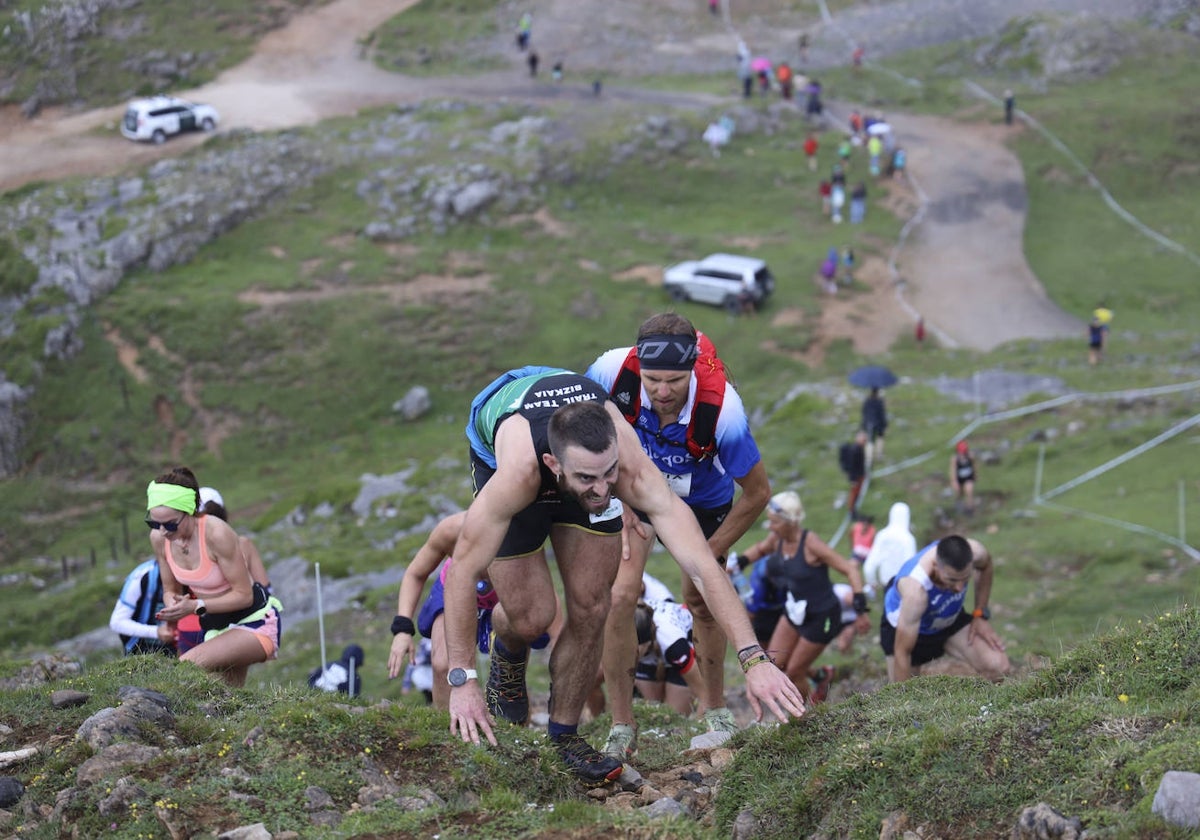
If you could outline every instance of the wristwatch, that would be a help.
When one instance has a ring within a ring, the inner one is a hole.
[[[468,680],[473,680],[478,678],[477,670],[473,669],[453,668],[448,673],[447,678],[448,684],[452,687],[459,687],[465,685]]]
[[[193,613],[197,616],[203,616],[206,614],[207,610],[205,603],[203,599],[196,599],[196,605]]]
[[[977,618],[981,617],[986,620],[990,620],[991,613],[989,607],[985,607],[981,608],[977,608],[973,611],[972,616]]]

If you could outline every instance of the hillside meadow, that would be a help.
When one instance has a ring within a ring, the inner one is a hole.
[[[1052,298],[1074,313],[1106,300],[1117,314],[1105,364],[1088,367],[1083,340],[1018,343],[987,354],[916,345],[906,334],[885,354],[864,358],[844,339],[830,343],[819,366],[804,362],[822,300],[812,276],[833,235],[811,200],[816,178],[798,165],[801,131],[739,136],[737,148],[715,160],[698,142],[675,155],[646,146],[618,162],[610,151],[654,113],[631,104],[618,121],[597,120],[552,102],[545,113],[570,125],[579,144],[571,181],[546,184],[538,214],[493,217],[398,243],[374,243],[358,235],[371,216],[353,189],[366,172],[341,169],[204,249],[189,266],[131,276],[89,313],[83,355],[67,364],[47,363],[33,403],[25,473],[0,485],[0,532],[7,673],[56,642],[105,624],[124,572],[146,553],[141,521],[145,483],[170,463],[185,463],[226,496],[236,527],[253,534],[268,564],[296,554],[336,578],[407,563],[433,516],[470,500],[463,426],[470,397],[498,371],[533,362],[582,369],[602,350],[631,341],[640,320],[670,305],[654,279],[666,263],[716,250],[751,251],[773,266],[780,288],[763,313],[738,318],[697,304],[680,307],[720,348],[750,409],[774,486],[799,489],[815,532],[832,536],[842,523],[836,449],[856,425],[861,394],[844,380],[859,363],[885,363],[905,378],[886,394],[893,419],[886,464],[916,463],[874,479],[864,507],[882,521],[893,499],[911,504],[918,541],[955,531],[979,537],[998,559],[992,611],[1020,675],[999,688],[944,677],[852,695],[773,733],[749,732],[718,793],[715,827],[688,826],[698,836],[725,836],[740,809],[766,801],[778,807],[763,836],[872,836],[893,809],[939,836],[1004,837],[1022,807],[1041,799],[1081,819],[1097,837],[1181,837],[1148,813],[1162,771],[1196,768],[1197,561],[1160,538],[1090,518],[1104,516],[1172,536],[1194,535],[1200,484],[1193,431],[1176,437],[1054,500],[1083,514],[1036,505],[1033,494],[1076,478],[1197,414],[1198,391],[1082,401],[977,427],[971,446],[990,455],[980,469],[981,510],[970,520],[957,516],[943,489],[951,439],[979,418],[976,403],[943,394],[934,383],[994,370],[1055,378],[1071,391],[1104,395],[1200,379],[1194,328],[1196,265],[1118,220],[1068,161],[1031,130],[1017,139],[1030,201],[1025,250]],[[313,742],[340,745],[325,773],[343,773],[355,745],[388,750],[378,731],[406,730],[405,743],[434,746],[445,758],[434,775],[447,791],[475,790],[479,761],[494,781],[481,803],[454,800],[441,836],[470,836],[479,820],[495,834],[589,837],[587,824],[653,831],[587,803],[574,788],[516,772],[511,752],[468,754],[447,738],[444,718],[422,710],[383,676],[395,591],[364,590],[356,607],[325,619],[330,648],[355,640],[367,649],[367,700],[399,703],[355,719],[296,687],[318,660],[315,622],[287,625],[280,661],[253,668],[246,691],[228,693],[176,668],[95,657],[77,685],[102,693],[131,678],[172,693],[217,694],[237,733],[261,719],[314,728]],[[883,74],[828,74],[830,98],[991,120],[1000,116],[961,90],[964,75],[990,88],[1017,87],[1021,106],[1067,143],[1129,211],[1195,253],[1200,247],[1200,220],[1185,197],[1196,194],[1198,137],[1179,97],[1198,83],[1196,64],[1174,50],[1147,48],[1101,79],[1031,88],[1015,73],[971,65],[969,46],[925,51],[895,60],[898,71],[926,82],[918,93]],[[429,115],[435,135],[421,162],[448,160],[451,139],[522,111],[503,113],[473,105],[455,119]],[[350,509],[363,475],[407,471],[411,491],[361,520]],[[836,233],[862,256],[885,257],[905,220],[874,211],[861,231]],[[33,802],[54,803],[54,776],[82,754],[69,745],[20,769]],[[830,657],[850,686],[879,687],[883,656],[862,640],[855,655]],[[293,827],[301,790],[283,771],[263,780],[276,830]],[[4,722],[27,721],[3,742],[14,749],[40,716],[42,691],[6,695]],[[183,811],[200,808],[216,789],[165,773],[159,783]],[[391,405],[416,384],[431,390],[432,411],[406,424]],[[228,760],[198,714],[186,736],[212,753],[199,767],[213,772]],[[140,382],[105,335],[115,334],[139,351]],[[510,816],[527,800],[559,803],[558,816]],[[113,837],[161,831],[150,817],[121,823]],[[386,836],[388,812],[354,830]],[[650,569],[673,583],[672,561],[658,554]],[[697,137],[711,114],[679,113]],[[310,130],[348,131],[370,114]],[[302,525],[278,525],[295,510],[310,514]],[[429,822],[402,825],[415,836],[435,830]],[[1054,395],[1031,391],[1020,401],[1032,405]]]

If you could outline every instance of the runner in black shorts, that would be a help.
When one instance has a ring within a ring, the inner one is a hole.
[[[622,763],[597,751],[577,733],[580,716],[598,669],[611,589],[621,558],[623,502],[646,512],[677,562],[705,594],[724,630],[741,647],[756,648],[749,619],[686,506],[672,493],[605,392],[591,380],[558,368],[528,367],[504,373],[474,399],[467,431],[472,447],[477,492],[468,512],[444,582],[449,667],[451,732],[477,744],[482,736],[495,744],[491,715],[521,724],[529,717],[525,675],[529,642],[548,629],[557,611],[555,590],[542,546],[549,535],[562,582],[565,620],[550,657],[551,684],[548,736],[565,765],[587,783],[603,783],[621,775]],[[781,720],[804,712],[799,692],[767,658],[751,650],[743,661],[751,704],[759,709],[763,701]],[[492,655],[486,703],[473,668],[476,624],[475,585],[487,570],[499,601],[493,613]]]

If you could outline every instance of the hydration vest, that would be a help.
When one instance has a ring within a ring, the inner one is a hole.
[[[690,455],[698,461],[714,456],[717,452],[716,429],[723,401],[727,379],[725,369],[711,341],[705,334],[697,332],[697,359],[693,369],[697,382],[696,395],[686,433],[685,445]],[[629,423],[635,426],[640,412],[642,385],[640,377],[640,364],[635,345],[630,350],[613,384],[611,395],[618,408]]]

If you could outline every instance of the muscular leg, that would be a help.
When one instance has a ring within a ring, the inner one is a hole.
[[[523,557],[493,561],[488,571],[499,600],[492,613],[493,629],[507,651],[518,654],[553,625],[557,608],[557,599],[544,551],[539,551]]]
[[[612,711],[612,723],[634,725],[633,698],[634,672],[637,656],[637,644],[634,617],[636,604],[642,593],[642,576],[654,537],[654,528],[646,523],[648,538],[644,540],[634,532],[630,532],[630,560],[620,562],[612,589],[611,607],[604,629],[603,669]]]
[[[767,652],[781,669],[786,666],[800,638],[798,634],[786,617],[781,616],[766,647]]]
[[[727,641],[726,636],[707,606],[691,578],[683,574],[682,585],[683,597],[693,616],[693,637],[702,683],[702,691],[698,698],[698,712],[702,713],[711,709],[726,707],[724,695],[724,665]]]
[[[620,562],[621,542],[619,535],[597,535],[572,527],[557,525],[552,530],[551,538],[563,586],[566,605],[564,626],[551,653],[550,668],[552,687],[550,717],[552,722],[572,726],[578,724],[584,703],[593,686],[601,658],[605,623],[610,607],[610,594]]]
[[[1011,664],[1006,653],[991,647],[978,638],[968,642],[970,625],[962,628],[947,640],[945,647],[947,657],[951,657],[967,664],[979,675],[994,682],[999,682],[1011,670]]]
[[[231,629],[220,635],[193,648],[184,654],[180,659],[196,664],[207,671],[218,673],[225,682],[235,687],[240,687],[244,685],[249,665],[266,661],[267,655],[256,634],[245,630]]]
[[[784,671],[804,697],[806,704],[810,701],[811,688],[809,678],[809,671],[811,666],[825,649],[826,645],[815,643],[800,636],[798,641],[786,663]]]

